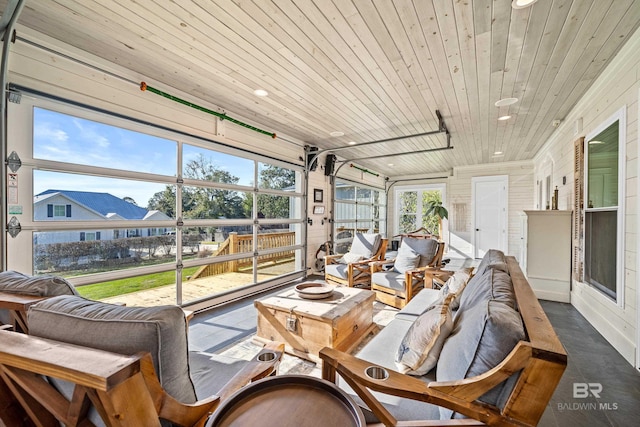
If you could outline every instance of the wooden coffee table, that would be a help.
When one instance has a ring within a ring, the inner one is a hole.
[[[327,347],[349,352],[357,346],[363,338],[377,327],[373,322],[373,305],[376,295],[372,291],[346,287],[335,287],[333,295],[326,299],[312,300],[300,298],[294,288],[278,295],[254,301],[254,304],[258,312],[256,341],[263,343],[268,340],[285,342],[285,352],[319,363],[318,353],[322,348]]]

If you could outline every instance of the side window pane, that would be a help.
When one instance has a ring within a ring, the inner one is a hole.
[[[587,186],[588,192],[588,208],[596,208],[618,206],[618,177],[619,121],[615,121],[612,125],[588,141],[588,154],[587,163],[588,182]]]
[[[206,187],[183,186],[183,214],[185,219],[243,219],[252,217],[252,193]]]
[[[183,147],[183,177],[196,180],[248,186],[253,186],[254,180],[255,161],[206,149],[184,144]]]
[[[107,167],[124,170],[172,176],[176,175],[176,142],[137,132],[81,118],[34,107],[33,138],[33,146],[34,158],[101,167]]]
[[[258,172],[258,187],[262,189],[274,189],[295,192],[296,186],[296,174],[293,170],[265,163],[259,163]]]

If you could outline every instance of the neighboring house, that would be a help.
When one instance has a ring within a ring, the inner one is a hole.
[[[107,193],[58,190],[47,190],[34,196],[34,221],[69,221],[118,220],[131,220],[148,221],[171,220],[169,216],[157,210],[148,210]],[[151,224],[142,225],[133,229],[114,229],[62,231],[58,232],[37,233],[35,238],[37,244],[63,243],[76,241],[99,240],[107,240],[130,237],[142,237],[166,234],[169,229],[165,227],[150,227]]]

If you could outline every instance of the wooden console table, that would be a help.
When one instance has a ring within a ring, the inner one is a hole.
[[[7,309],[9,313],[14,331],[28,333],[28,329],[26,313],[30,306],[49,297],[18,294],[13,294],[4,292],[0,292],[0,309]]]
[[[285,352],[319,363],[319,350],[328,347],[348,352],[357,346],[364,337],[377,327],[373,322],[373,305],[376,293],[367,290],[345,287],[335,287],[333,295],[327,299],[312,300],[300,298],[294,288],[278,295],[255,301],[254,304],[258,312],[256,341],[263,343],[267,341],[285,341]]]

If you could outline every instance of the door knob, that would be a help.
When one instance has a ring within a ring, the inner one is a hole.
[[[480,229],[476,228],[475,231],[480,231]]]

